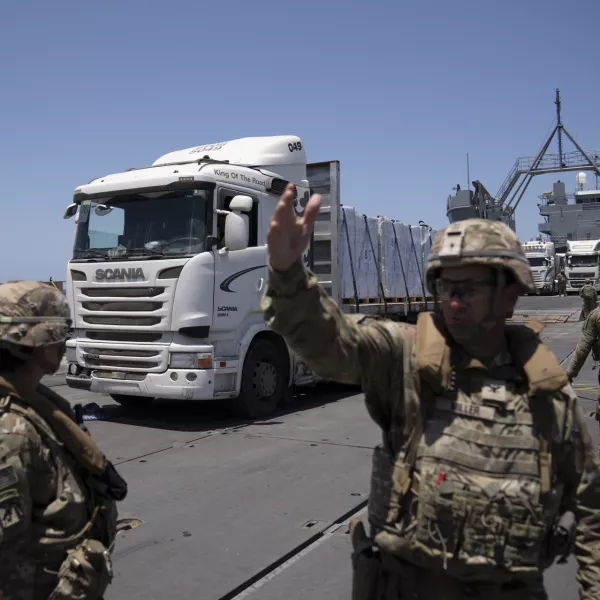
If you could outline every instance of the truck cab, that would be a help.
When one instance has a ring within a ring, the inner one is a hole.
[[[556,266],[556,256],[554,243],[550,242],[534,241],[522,243],[522,245],[525,255],[529,262],[532,276],[536,289],[537,294],[546,293],[555,294],[555,281],[557,273]]]
[[[596,291],[600,291],[600,240],[582,240],[580,241],[567,241],[567,247],[566,262],[567,290],[572,292],[579,291],[583,286],[586,280],[590,279]]]
[[[101,177],[77,188],[64,218],[77,217],[73,254],[68,266],[66,295],[72,311],[73,334],[67,345],[67,385],[113,396],[120,404],[138,406],[154,398],[194,400],[231,399],[240,414],[250,417],[267,415],[290,393],[292,385],[310,382],[313,378],[300,365],[281,338],[265,326],[260,304],[267,278],[266,237],[270,218],[289,180],[297,184],[296,211],[301,214],[309,196],[305,154],[301,140],[293,135],[258,138],[247,138],[191,148],[164,155],[147,167]]]

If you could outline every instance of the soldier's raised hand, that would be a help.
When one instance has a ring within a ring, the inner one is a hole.
[[[293,208],[295,185],[290,183],[281,197],[271,220],[267,238],[267,243],[271,267],[279,271],[284,271],[291,267],[302,255],[308,244],[320,206],[321,198],[318,194],[313,195],[306,206],[303,217],[298,218]]]

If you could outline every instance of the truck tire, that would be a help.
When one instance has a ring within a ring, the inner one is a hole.
[[[233,402],[233,407],[236,414],[241,417],[248,418],[264,417],[272,414],[283,399],[287,385],[284,363],[280,354],[275,346],[269,341],[265,339],[260,339],[252,344],[246,356],[243,367],[240,394]]]
[[[153,399],[145,397],[131,395],[119,394],[111,394],[112,399],[121,405],[127,408],[136,409],[144,407],[150,404]]]

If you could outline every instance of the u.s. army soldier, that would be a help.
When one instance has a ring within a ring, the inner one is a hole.
[[[361,522],[353,526],[353,600],[485,598],[489,600],[545,600],[542,573],[549,565],[574,551],[579,565],[578,575],[582,600],[600,599],[600,474],[578,400],[554,356],[539,339],[540,324],[508,325],[505,318],[511,314],[521,291],[535,291],[528,262],[514,233],[502,223],[472,219],[453,224],[440,232],[433,243],[426,273],[428,286],[440,299],[441,313],[420,315],[416,326],[358,315],[345,316],[298,260],[308,241],[319,207],[319,196],[312,197],[301,220],[292,211],[293,186],[288,187],[275,211],[268,236],[270,263],[269,283],[262,302],[266,321],[315,372],[328,379],[362,385],[369,414],[382,430],[382,443],[375,449],[368,515],[372,537],[367,538]]]
[[[581,313],[582,320],[586,319],[589,315],[597,306],[597,293],[592,283],[592,279],[587,279],[581,289],[579,294],[582,299],[583,303],[582,314]]]
[[[567,296],[566,288],[567,280],[566,276],[564,272],[564,269],[561,268],[560,272],[557,277],[558,287],[558,295],[561,296]]]
[[[566,373],[571,382],[577,377],[587,358],[591,350],[593,358],[597,364],[600,360],[600,308],[595,308],[588,315],[583,325],[581,335],[570,362],[567,368]],[[596,402],[596,409],[595,416],[596,420],[600,422],[600,396]],[[598,382],[600,385],[600,370],[598,373]]]
[[[69,330],[69,311],[62,294],[52,287],[41,283],[23,281],[0,285],[0,599],[9,600],[100,600],[112,578],[111,553],[116,533],[116,501],[125,498],[127,485],[99,449],[87,431],[80,427],[68,402],[40,383],[42,377],[57,370],[60,364]]]

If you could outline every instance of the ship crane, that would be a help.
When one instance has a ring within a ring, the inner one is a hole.
[[[472,181],[474,190],[457,190],[455,195],[447,198],[447,215],[450,223],[469,218],[483,218],[503,221],[515,231],[515,212],[533,177],[540,175],[571,171],[594,171],[597,177],[600,176],[600,151],[585,151],[565,127],[562,121],[560,90],[557,88],[555,101],[557,114],[556,123],[551,133],[536,156],[518,157],[495,196],[491,195],[479,181]],[[563,147],[564,135],[574,144],[575,150],[566,153]],[[558,145],[558,154],[547,153],[550,145],[556,136]]]

